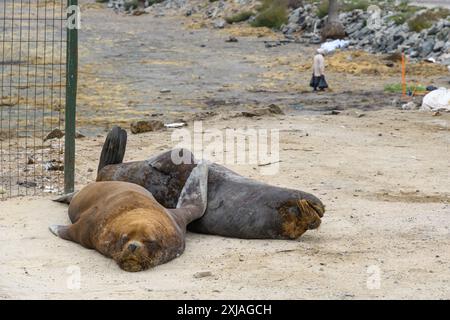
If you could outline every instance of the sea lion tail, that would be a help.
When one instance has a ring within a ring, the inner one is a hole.
[[[103,168],[108,165],[115,164],[119,164],[123,162],[124,155],[125,155],[127,139],[127,131],[117,126],[114,126],[108,134],[102,149],[98,169],[98,173]]]
[[[69,204],[72,200],[76,193],[77,192],[73,192],[64,195],[56,199],[53,199],[52,201],[60,203]]]
[[[189,215],[186,219],[187,224],[203,216],[207,206],[207,196],[208,174],[208,165],[206,161],[202,161],[193,169],[182,190],[176,207],[178,209],[188,209]]]

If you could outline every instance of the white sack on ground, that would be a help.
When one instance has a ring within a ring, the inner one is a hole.
[[[331,41],[323,43],[320,48],[324,50],[328,53],[335,51],[337,49],[343,48],[347,47],[350,43],[350,41],[344,40],[338,40]]]
[[[421,110],[434,111],[450,111],[450,90],[445,88],[440,88],[427,94],[423,99]]]

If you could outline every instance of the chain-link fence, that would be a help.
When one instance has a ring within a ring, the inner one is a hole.
[[[62,192],[64,185],[64,144],[66,97],[67,32],[66,25],[68,4],[66,0],[0,0],[0,27],[2,31],[0,42],[0,200],[15,196]]]

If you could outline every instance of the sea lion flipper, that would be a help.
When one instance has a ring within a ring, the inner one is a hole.
[[[207,203],[207,196],[208,174],[208,166],[207,162],[201,162],[193,169],[182,190],[176,207],[178,209],[188,209],[189,213],[187,219],[187,224],[192,221],[202,217],[206,209]],[[179,210],[173,210],[179,212]]]
[[[52,201],[60,203],[69,204],[71,204],[70,203],[77,192],[71,192],[73,193],[69,193],[58,198],[53,200]]]
[[[98,173],[104,167],[108,165],[115,164],[119,164],[123,162],[124,155],[125,155],[127,139],[127,131],[117,126],[115,126],[108,134],[102,149],[98,169]]]
[[[73,240],[70,235],[69,228],[70,230],[70,224],[69,226],[57,225],[50,225],[49,228],[50,232],[54,234],[54,235],[63,239],[73,241]]]

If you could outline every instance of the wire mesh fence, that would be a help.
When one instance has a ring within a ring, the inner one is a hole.
[[[49,192],[60,193],[64,186],[64,117],[66,93],[66,54],[67,38],[65,24],[66,18],[66,0],[0,0],[0,27],[2,31],[0,42],[0,200],[15,196],[39,194]]]

